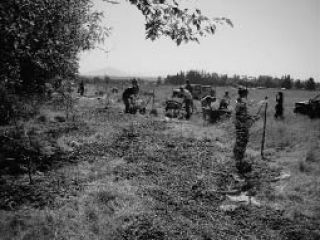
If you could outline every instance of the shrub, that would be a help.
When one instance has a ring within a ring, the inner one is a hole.
[[[16,175],[23,173],[28,173],[31,184],[32,182],[32,174],[38,169],[44,169],[51,164],[53,157],[58,156],[60,152],[56,145],[55,139],[53,136],[46,134],[46,129],[40,128],[28,123],[18,124],[13,127],[5,127],[5,131],[0,134],[0,151],[2,155],[3,161],[0,161],[0,172],[9,173]]]
[[[151,110],[150,113],[151,115],[158,116],[158,113],[157,108],[156,110],[155,108]]]
[[[59,87],[55,93],[52,96],[50,103],[54,106],[55,110],[63,110],[65,113],[67,120],[71,115],[74,119],[74,100],[72,97],[72,89],[70,81],[66,80],[62,81]]]
[[[320,158],[319,153],[320,153],[319,149],[318,149],[315,147],[311,147],[307,152],[305,161],[308,162],[320,162]]]
[[[38,107],[41,102],[41,97],[36,95],[19,96],[15,94],[8,92],[10,91],[1,85],[0,86],[0,126],[6,125],[11,123],[15,123],[21,119],[28,119],[34,116],[38,113]]]
[[[301,160],[300,159],[299,164],[298,162],[300,172],[310,172],[310,166],[305,162],[307,161]]]

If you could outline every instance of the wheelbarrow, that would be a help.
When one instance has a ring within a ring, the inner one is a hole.
[[[184,111],[183,110],[183,101],[179,99],[170,99],[165,102],[165,115],[170,118],[182,118],[183,116]]]
[[[231,117],[232,111],[228,109],[222,108],[224,109],[217,109],[205,108],[203,109],[204,113],[204,120],[210,123],[216,123],[219,121],[221,121],[227,119]]]

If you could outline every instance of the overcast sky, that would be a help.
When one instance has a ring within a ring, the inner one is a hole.
[[[99,0],[94,0],[96,7],[105,12],[104,24],[113,28],[111,35],[104,44],[104,48],[108,49],[108,55],[99,49],[81,54],[80,59],[80,73],[86,73],[106,67],[112,67],[131,74],[155,75],[153,76],[173,74],[181,70],[197,69],[211,72],[257,76],[265,74],[280,77],[285,74],[290,74],[295,78],[305,79],[313,76],[318,82],[320,77],[320,0],[185,0],[192,5],[201,9],[206,16],[218,17],[222,16],[230,18],[234,24],[234,28],[227,26],[220,26],[215,35],[200,40],[200,44],[194,43],[183,44],[178,47],[175,43],[163,37],[154,42],[145,39],[144,18],[136,8],[124,0],[119,0],[121,4],[115,5],[104,3]]]

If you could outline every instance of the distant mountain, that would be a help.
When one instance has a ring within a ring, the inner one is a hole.
[[[140,78],[144,80],[148,80],[155,81],[157,80],[157,77],[140,74],[132,74],[123,71],[116,68],[110,67],[107,67],[103,68],[95,70],[89,72],[81,73],[81,75],[92,77],[95,76],[108,76],[115,79],[129,79],[134,77],[136,78]]]
[[[88,72],[83,73],[82,75],[91,76],[105,76],[122,77],[128,77],[132,75],[125,72],[115,68],[111,67],[106,67],[104,68],[103,68],[95,70]]]

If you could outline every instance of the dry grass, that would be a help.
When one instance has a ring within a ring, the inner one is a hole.
[[[319,120],[312,121],[305,117],[295,115],[291,112],[294,101],[302,100],[310,97],[310,92],[285,91],[286,117],[284,121],[275,121],[272,116],[276,90],[252,90],[250,95],[255,103],[262,99],[267,94],[270,98],[266,144],[266,151],[271,162],[260,161],[259,152],[261,133],[261,120],[252,127],[248,156],[254,164],[255,186],[258,198],[264,205],[260,208],[245,206],[231,213],[221,212],[218,207],[225,200],[225,196],[218,190],[225,190],[235,184],[230,175],[234,170],[232,156],[233,136],[233,124],[232,120],[212,126],[203,126],[201,115],[194,115],[190,122],[163,122],[162,104],[171,92],[171,87],[161,85],[156,91],[156,106],[160,117],[123,115],[120,102],[113,104],[110,109],[103,109],[104,103],[98,100],[82,98],[77,102],[76,111],[80,118],[90,126],[86,134],[72,133],[63,136],[63,142],[68,145],[75,141],[75,158],[77,163],[64,166],[43,177],[40,182],[53,175],[59,182],[61,196],[55,196],[53,203],[42,208],[36,208],[26,205],[15,211],[0,211],[0,239],[159,239],[317,239],[320,235],[317,231],[320,217],[319,199],[320,193],[319,137],[320,127]],[[291,178],[269,184],[272,179],[278,175],[280,171],[290,172]],[[235,96],[236,90],[229,88],[217,88],[218,95],[223,95],[224,90],[229,90],[231,96]],[[93,94],[98,90],[89,87],[87,95]],[[146,86],[146,91],[152,91],[154,86]],[[252,112],[257,111],[257,106],[252,106]],[[114,98],[120,98],[120,93]]]

